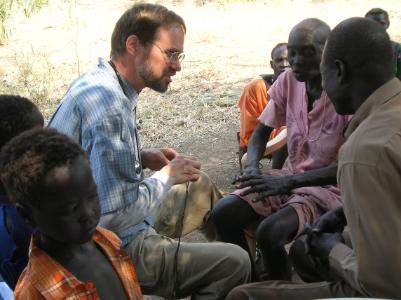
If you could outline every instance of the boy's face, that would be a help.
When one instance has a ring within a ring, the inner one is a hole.
[[[288,54],[287,50],[287,46],[283,46],[278,48],[273,52],[273,56],[271,61],[270,64],[274,72],[275,77],[277,77],[282,73],[289,67],[289,63],[287,58]]]
[[[84,243],[90,240],[99,221],[100,215],[99,201],[96,186],[94,182],[88,161],[84,157],[80,157],[75,160],[71,166],[58,167],[50,171],[46,177],[40,192],[39,207],[30,207],[30,213],[31,217],[43,236],[61,243],[72,243],[79,244]]]

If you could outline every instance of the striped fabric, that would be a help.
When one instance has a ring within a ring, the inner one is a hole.
[[[87,73],[76,79],[70,87],[49,123],[49,127],[52,127],[70,136],[80,143],[89,156],[93,174],[98,190],[102,215],[100,225],[109,229],[118,234],[125,245],[133,239],[138,230],[142,230],[151,222],[143,223],[149,217],[152,206],[158,204],[162,195],[172,186],[161,172],[157,172],[149,178],[144,179],[140,158],[140,143],[137,129],[135,112],[138,99],[138,94],[124,77],[117,74],[108,62],[100,58],[97,66]]]
[[[81,282],[72,274],[49,256],[42,250],[36,246],[38,242],[39,234],[32,235],[29,253],[29,261],[27,266],[21,275],[14,292],[15,299],[77,299],[81,300],[90,299],[99,299],[96,288],[92,282]],[[98,227],[92,238],[103,251],[113,266],[121,282],[128,299],[143,299],[137,277],[132,263],[125,250],[120,249],[120,240],[111,232],[105,229]]]

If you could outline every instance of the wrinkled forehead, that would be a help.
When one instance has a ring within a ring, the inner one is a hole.
[[[289,35],[288,44],[288,48],[301,47],[310,46],[314,46],[314,32],[312,29],[303,27],[296,27],[291,30],[291,31]]]

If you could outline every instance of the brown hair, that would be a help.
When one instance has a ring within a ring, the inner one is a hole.
[[[155,4],[135,4],[123,14],[117,22],[113,31],[111,39],[111,52],[110,56],[113,57],[123,54],[126,50],[125,45],[127,38],[131,35],[136,35],[141,43],[144,44],[151,43],[154,39],[155,34],[158,28],[162,26],[168,26],[174,24],[182,25],[185,32],[186,30],[185,22],[179,15],[163,6]]]

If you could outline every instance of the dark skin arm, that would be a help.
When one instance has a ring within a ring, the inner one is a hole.
[[[260,193],[254,201],[260,201],[269,196],[283,194],[288,194],[293,189],[308,186],[321,186],[335,184],[337,183],[336,177],[337,171],[337,165],[305,172],[292,175],[282,176],[251,175],[245,175],[239,178],[240,183],[238,187],[239,188],[251,187],[240,195],[244,196],[256,192]]]
[[[264,154],[265,149],[268,138],[273,130],[273,128],[267,126],[261,123],[255,128],[255,129],[248,144],[247,155],[247,160],[244,169],[243,173],[239,173],[234,176],[232,183],[233,184],[239,180],[243,176],[255,174],[261,174],[259,167],[259,162],[262,158]]]
[[[264,154],[265,150],[266,144],[270,135],[273,130],[273,128],[267,126],[261,123],[260,122],[254,131],[249,142],[248,147],[248,155],[247,162],[245,166],[245,171],[250,170],[255,168],[259,170],[258,165]]]
[[[287,194],[293,189],[306,186],[323,186],[337,183],[336,177],[337,171],[337,165],[319,169],[291,175],[283,176],[273,176],[253,175],[256,173],[249,175],[246,173],[237,180],[241,182],[237,187],[239,188],[252,187],[241,194],[242,196],[256,192],[260,193],[254,201],[260,201],[266,197],[274,195]],[[308,99],[308,112],[313,109],[313,103],[320,97],[322,92],[321,81],[321,76],[317,76],[317,77],[306,82],[306,87]],[[252,155],[248,154],[248,164],[254,168],[256,162],[258,163],[263,153],[257,152],[255,151]],[[254,138],[253,134],[251,140]],[[257,162],[255,158],[259,159]]]

